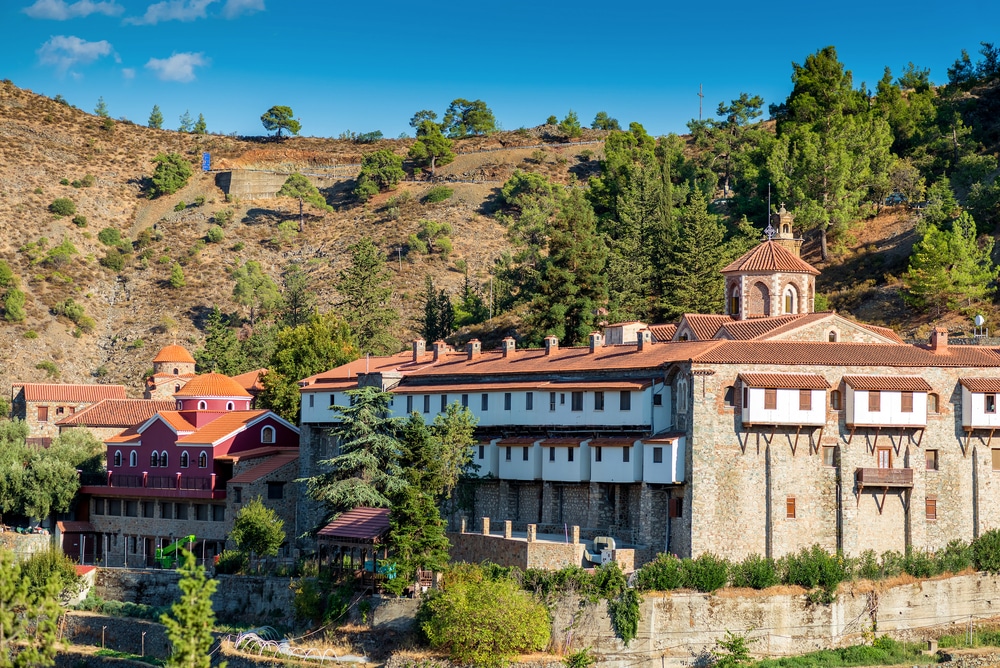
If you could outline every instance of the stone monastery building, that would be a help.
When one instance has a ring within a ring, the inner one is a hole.
[[[1000,524],[1000,492],[1000,351],[984,346],[949,345],[947,330],[936,329],[927,345],[907,345],[889,329],[858,323],[832,312],[813,312],[816,269],[800,259],[787,214],[778,215],[778,233],[725,268],[726,314],[685,316],[675,325],[616,324],[591,334],[589,346],[566,348],[549,336],[543,349],[518,349],[513,338],[504,339],[501,350],[483,351],[475,338],[462,350],[416,340],[410,352],[354,362],[301,381],[301,477],[315,475],[317,462],[335,454],[327,432],[336,417],[330,406],[347,404],[346,390],[371,384],[392,392],[397,417],[416,411],[429,420],[457,400],[479,417],[479,442],[472,450],[479,477],[469,481],[463,517],[470,528],[511,519],[516,531],[536,523],[538,533],[561,533],[577,524],[583,537],[612,536],[620,547],[635,548],[636,567],[663,551],[691,557],[708,551],[738,560],[752,553],[778,557],[814,544],[854,556],[865,550],[939,549],[955,538],[968,540]],[[300,499],[300,523],[318,523],[317,509]]]

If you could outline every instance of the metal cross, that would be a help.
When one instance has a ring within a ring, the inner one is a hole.
[[[764,233],[767,237],[769,241],[772,240],[777,233],[777,230],[772,226],[770,222],[769,222],[768,226],[764,229]]]

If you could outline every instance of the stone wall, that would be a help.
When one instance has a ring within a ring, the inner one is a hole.
[[[311,527],[298,527],[296,512],[299,494],[304,485],[294,482],[299,476],[299,459],[296,459],[249,483],[227,484],[227,535],[231,533],[234,520],[244,504],[259,497],[267,508],[275,511],[280,519],[284,522],[283,526],[286,536],[286,545],[279,555],[284,557],[291,556],[291,545],[294,541],[295,537]],[[250,460],[246,463],[237,464],[234,468],[234,477],[267,461],[263,458]],[[282,483],[281,499],[269,498],[269,484],[273,482]],[[238,496],[241,502],[237,502],[237,496],[233,491],[237,486],[242,490]]]
[[[170,644],[163,625],[151,621],[133,618],[114,617],[86,612],[73,611],[66,614],[63,632],[63,640],[76,644],[90,645],[100,648],[102,644],[102,630],[104,648],[141,655],[144,650],[146,656],[165,658],[170,655]]]
[[[274,198],[277,192],[288,178],[289,174],[279,174],[267,172],[259,172],[243,170],[235,170],[230,172],[221,172],[216,175],[216,184],[226,195],[230,195],[239,200]]]
[[[452,560],[470,563],[492,562],[502,566],[515,566],[521,569],[534,568],[556,570],[569,566],[582,566],[585,545],[581,543],[562,543],[546,541],[538,541],[528,542],[522,538],[506,539],[503,534],[461,533],[449,533],[448,537],[452,545],[450,553]]]
[[[27,559],[35,553],[47,551],[53,543],[53,537],[49,534],[19,534],[15,532],[7,531],[0,534],[0,547],[12,551],[19,560]]]

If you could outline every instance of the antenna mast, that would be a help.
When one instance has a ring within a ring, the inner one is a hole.
[[[703,84],[699,84],[699,91],[698,95],[699,99],[699,120],[702,120],[702,115],[703,97],[704,99],[703,90]]]

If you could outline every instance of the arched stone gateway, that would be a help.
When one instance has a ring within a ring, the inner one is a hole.
[[[768,289],[763,282],[758,281],[751,287],[748,298],[747,309],[747,315],[750,317],[761,317],[770,315],[770,294]]]

